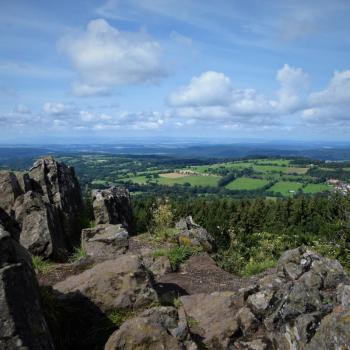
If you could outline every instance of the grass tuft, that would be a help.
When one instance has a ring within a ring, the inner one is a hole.
[[[42,274],[46,274],[50,272],[54,267],[54,263],[48,260],[45,260],[43,257],[34,255],[33,257],[32,255],[32,261],[34,268],[38,273]]]
[[[74,252],[70,258],[70,262],[75,262],[87,256],[86,250],[81,246],[80,247],[76,247],[74,250]]]

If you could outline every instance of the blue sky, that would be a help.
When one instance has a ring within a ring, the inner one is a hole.
[[[263,0],[138,0],[72,1],[12,0],[2,1],[0,19],[0,143],[63,142],[115,142],[126,137],[173,137],[190,138],[194,137],[287,140],[348,140],[350,134],[350,2],[346,0],[293,0],[289,1]]]

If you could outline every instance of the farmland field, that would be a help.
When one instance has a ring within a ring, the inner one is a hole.
[[[281,181],[279,182],[278,182],[269,189],[268,190],[276,193],[280,193],[285,196],[289,196],[297,191],[302,188],[302,183],[297,182],[285,181]]]
[[[266,180],[260,179],[246,178],[242,177],[234,180],[227,185],[226,184],[226,188],[232,190],[255,190],[264,186],[270,183]]]
[[[306,193],[316,193],[320,192],[329,191],[331,190],[331,187],[325,184],[308,184],[303,188],[303,192]]]

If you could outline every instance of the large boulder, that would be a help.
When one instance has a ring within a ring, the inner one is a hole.
[[[104,190],[95,190],[92,192],[93,204],[94,215],[96,224],[120,224],[124,226],[127,230],[131,230],[132,219],[132,215],[131,202],[129,192],[126,188],[120,187],[114,187]]]
[[[178,318],[178,314],[176,309],[172,307],[156,307],[145,311],[138,316],[127,321],[110,337],[105,347],[105,350],[132,350],[136,349],[141,350],[161,350],[167,349],[172,350],[193,349],[197,349],[194,343],[188,339],[188,330],[185,321]]]
[[[83,208],[83,203],[79,183],[75,174],[74,168],[58,162],[54,158],[50,156],[37,160],[29,171],[29,175],[32,181],[33,187],[35,191],[42,194],[46,202],[55,206],[59,211],[61,218],[65,235],[73,242],[79,239],[80,231],[80,219]]]
[[[81,243],[83,248],[89,256],[96,258],[102,258],[106,260],[114,258],[119,255],[125,252],[128,247],[129,243],[129,237],[128,233],[125,228],[122,227],[122,225],[100,224],[95,227],[82,230]]]
[[[70,277],[63,281],[56,284],[53,288],[62,293],[70,293],[74,292],[79,293],[88,298],[104,311],[112,311],[116,309],[127,309],[144,307],[156,301],[157,297],[156,293],[152,286],[152,282],[151,278],[143,266],[139,257],[135,255],[123,255],[113,260],[108,260],[98,264],[80,274]]]
[[[32,349],[53,350],[54,346],[41,308],[37,282],[35,278],[35,274],[31,265],[31,258],[24,248],[19,245],[4,228],[0,223],[0,349]]]
[[[189,246],[200,247],[205,251],[209,253],[213,252],[216,248],[215,241],[211,234],[207,232],[207,230],[202,227],[194,222],[191,216],[181,219],[176,223],[176,227],[179,231],[178,236],[178,240],[180,245]]]
[[[239,307],[239,300],[234,292],[216,292],[211,294],[197,294],[186,296],[182,296],[180,299],[187,321],[191,334],[195,334],[197,338],[200,338],[205,346],[210,349],[227,349],[232,343],[235,334],[240,331],[240,322],[237,314]]]
[[[43,201],[42,196],[34,192],[30,191],[20,196],[16,200],[14,207],[15,217],[21,228],[21,232],[19,242],[34,255],[39,255],[47,258],[64,259],[67,252],[67,247],[64,233],[62,228],[58,211],[55,206],[52,205]]]

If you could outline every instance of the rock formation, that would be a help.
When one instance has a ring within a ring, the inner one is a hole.
[[[0,349],[36,349],[49,350],[54,348],[50,334],[40,306],[38,287],[34,272],[31,263],[31,258],[24,248],[19,245],[4,228],[0,222]]]
[[[101,224],[93,228],[82,229],[81,243],[83,248],[88,256],[90,256],[94,258],[98,258],[106,260],[111,259],[125,252],[128,246],[129,242],[128,238],[129,238],[128,232],[121,225]]]
[[[53,288],[62,293],[67,293],[78,292],[88,298],[104,311],[111,311],[117,309],[130,309],[148,306],[157,300],[157,296],[155,291],[152,286],[152,282],[148,273],[141,263],[141,259],[137,256],[128,254],[119,257],[113,260],[108,260],[98,264],[80,274],[70,277],[64,281],[60,282]]]
[[[132,215],[130,197],[128,190],[122,187],[113,187],[105,190],[95,190],[92,192],[95,221],[96,224],[120,224],[124,226],[130,232],[132,221]]]
[[[0,172],[0,206],[10,217],[16,221],[21,231],[19,241],[33,254],[49,258],[62,259],[67,255],[73,243],[79,241],[80,235],[80,222],[83,206],[79,184],[74,172],[74,169],[56,161],[51,157],[44,157],[35,163],[28,173],[4,171]]]
[[[216,247],[214,238],[202,227],[194,222],[191,216],[186,217],[180,220],[176,224],[176,228],[179,230],[178,239],[180,245],[191,246],[196,246],[200,247],[205,251],[209,253],[215,251]]]
[[[77,241],[79,239],[80,231],[80,216],[82,211],[83,205],[79,183],[75,175],[74,168],[58,162],[52,157],[47,157],[37,160],[30,170],[29,175],[32,180],[35,189],[44,196],[45,201],[53,205],[59,210],[65,234],[71,242]]]

